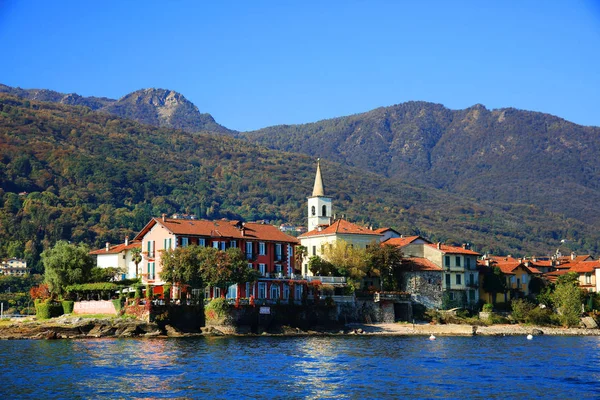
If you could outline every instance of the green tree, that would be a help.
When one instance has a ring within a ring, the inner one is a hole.
[[[221,288],[223,294],[230,285],[239,284],[246,282],[253,282],[257,280],[259,276],[258,271],[248,268],[247,260],[242,252],[239,248],[230,248],[225,251],[221,251],[213,248],[203,248],[202,261],[202,274],[204,281],[207,285]]]
[[[383,290],[398,290],[401,282],[401,277],[403,254],[400,248],[390,245],[384,245],[374,244],[367,249],[369,273],[372,276],[380,276],[381,284]]]
[[[137,280],[138,276],[138,267],[140,262],[141,264],[142,260],[141,247],[135,247],[131,249],[131,259],[132,261],[135,265],[135,277]]]
[[[311,256],[308,263],[308,268],[314,276],[331,276],[336,270],[334,266],[329,262],[318,256]]]
[[[64,288],[69,285],[78,284],[87,282],[90,276],[90,272],[93,266],[93,261],[89,254],[89,249],[87,245],[83,244],[76,245],[63,241],[58,241],[53,247],[42,252],[41,256],[45,271],[45,282],[49,285],[50,291],[54,294],[60,295],[64,292]]]
[[[491,294],[492,298],[492,303],[495,304],[496,300],[497,293],[506,293],[507,289],[506,284],[506,279],[500,268],[496,267],[492,267],[494,268],[488,269],[484,275],[483,282],[482,286],[485,291]]]
[[[569,273],[558,277],[553,295],[552,296],[554,303],[559,315],[559,319],[563,325],[567,327],[576,326],[579,324],[582,310],[582,302],[583,298],[581,290],[578,286],[578,274],[574,272]]]
[[[360,280],[366,276],[369,268],[368,261],[368,257],[365,249],[361,249],[353,246],[342,240],[337,240],[336,242],[325,246],[323,257],[328,261],[336,268],[338,273],[356,280]]]
[[[211,256],[207,253],[213,253],[215,250],[211,248],[200,247],[195,245],[184,247],[178,247],[175,249],[169,249],[163,253],[161,258],[162,268],[161,277],[165,282],[175,283],[188,284],[195,288],[199,288],[203,287],[202,269],[204,265],[204,261]]]

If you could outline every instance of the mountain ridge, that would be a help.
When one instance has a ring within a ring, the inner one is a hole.
[[[96,111],[103,112],[120,117],[131,119],[154,126],[180,129],[191,133],[203,131],[209,131],[221,134],[233,135],[235,132],[217,123],[209,113],[200,113],[198,108],[180,93],[167,89],[146,88],[134,91],[123,96],[117,100],[104,97],[84,97],[74,93],[66,94],[46,89],[28,89],[16,88],[0,84],[0,93],[6,93],[31,100],[48,101],[68,105],[84,106]]]
[[[382,107],[363,113],[305,124],[270,127],[255,131],[239,133],[239,136],[272,149],[304,153],[327,158],[402,181],[421,184],[461,195],[477,198],[538,205],[579,219],[600,222],[600,215],[592,205],[600,200],[600,171],[595,165],[595,161],[600,155],[600,128],[581,126],[552,115],[509,108],[490,110],[479,104],[463,110],[450,110],[439,104],[423,102],[407,102],[388,107]]]

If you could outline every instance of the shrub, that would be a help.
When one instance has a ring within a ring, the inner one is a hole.
[[[494,313],[491,313],[489,320],[490,323],[495,324],[509,324],[510,322],[507,318]]]
[[[485,303],[487,304],[484,304],[482,309],[484,313],[485,312],[492,312],[493,310],[493,304],[489,303]]]
[[[522,299],[512,300],[512,316],[516,321],[521,322],[526,322],[528,315],[535,307],[532,303]]]
[[[135,293],[134,297],[135,299],[139,299],[142,298],[142,288],[139,284],[135,286]]]
[[[225,298],[215,298],[206,306],[205,311],[205,315],[207,320],[211,320],[224,319],[228,314],[229,308],[230,308]]]
[[[547,308],[543,309],[539,307],[536,307],[529,311],[526,318],[526,322],[531,324],[543,326],[546,325],[551,325],[553,322],[553,313]]]
[[[74,301],[70,300],[63,300],[61,303],[64,315],[65,314],[72,314],[74,307]]]
[[[124,304],[124,299],[118,298],[120,299],[116,299],[112,300],[114,307],[118,314],[122,309]]]
[[[424,317],[428,320],[435,323],[441,322],[442,320],[440,312],[434,309],[429,309],[424,313]]]

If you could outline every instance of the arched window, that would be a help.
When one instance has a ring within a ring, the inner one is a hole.
[[[323,205],[322,208],[322,216],[327,216],[327,209],[326,205]]]
[[[314,216],[315,216],[316,212],[315,206],[312,206],[311,209],[311,215]]]

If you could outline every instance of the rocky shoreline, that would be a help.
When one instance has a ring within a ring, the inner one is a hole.
[[[297,328],[284,327],[274,332],[266,332],[259,334],[232,334],[216,327],[204,327],[200,332],[186,333],[168,325],[162,327],[157,324],[134,319],[112,318],[87,318],[67,316],[44,321],[29,320],[13,320],[0,324],[0,340],[33,339],[43,340],[62,339],[121,338],[151,338],[213,336],[305,336],[328,335],[368,335],[391,336],[493,336],[561,335],[566,336],[600,336],[600,329],[542,327],[515,325],[476,326],[453,324],[404,324],[400,323],[390,324],[349,324],[339,329],[319,329],[304,331]]]

